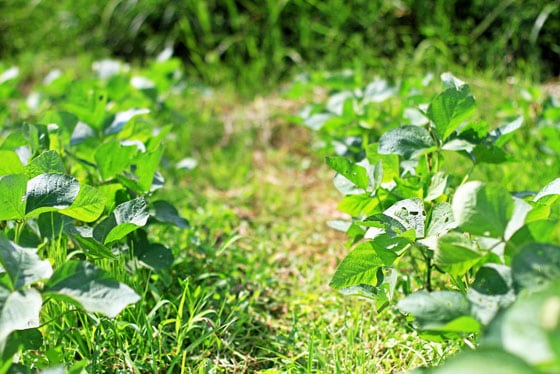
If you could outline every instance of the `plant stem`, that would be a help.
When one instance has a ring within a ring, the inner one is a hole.
[[[430,292],[432,291],[431,280],[431,274],[433,266],[432,263],[431,259],[427,256],[426,257],[427,270],[426,275],[426,289],[429,293]]]

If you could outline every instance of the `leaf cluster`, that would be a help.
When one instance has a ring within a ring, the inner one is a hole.
[[[149,72],[154,79],[132,77],[121,65],[107,61],[98,63],[96,79],[71,81],[58,72],[41,88],[41,96],[32,108],[43,114],[35,123],[4,120],[5,125],[0,131],[0,289],[0,358],[8,363],[19,350],[32,349],[41,342],[41,310],[46,303],[63,302],[78,310],[114,318],[126,307],[141,300],[137,291],[114,277],[117,271],[119,277],[142,268],[157,272],[167,271],[175,261],[171,249],[150,239],[150,225],[165,225],[184,229],[190,226],[172,203],[156,197],[165,180],[158,170],[163,156],[163,142],[171,126],[157,126],[149,120],[148,114],[165,110],[157,90],[170,90],[176,79],[166,73],[174,63],[162,62]],[[104,270],[103,262],[129,264],[124,268]],[[0,94],[13,95],[12,90],[0,90]],[[0,82],[0,89],[11,79]]]
[[[374,300],[379,311],[396,301],[400,311],[410,316],[410,322],[424,337],[434,340],[479,338],[480,350],[459,356],[434,372],[460,367],[464,370],[475,370],[479,358],[489,365],[500,365],[490,355],[513,357],[519,371],[535,370],[556,371],[560,366],[560,356],[557,349],[559,311],[554,306],[559,297],[560,265],[560,247],[554,243],[560,230],[559,213],[560,179],[555,179],[538,191],[513,195],[497,182],[469,180],[472,171],[486,164],[501,164],[514,159],[503,147],[524,122],[522,116],[491,130],[486,122],[473,119],[477,105],[468,85],[449,74],[443,74],[443,90],[418,110],[425,120],[394,127],[386,131],[373,142],[361,145],[365,158],[356,161],[340,156],[327,157],[326,163],[336,171],[334,185],[344,196],[337,208],[353,218],[349,221],[334,221],[330,225],[347,233],[354,248],[339,265],[330,284],[345,293],[362,295]],[[422,278],[422,289],[412,292],[411,271]],[[436,288],[434,278],[436,273],[447,281]]]

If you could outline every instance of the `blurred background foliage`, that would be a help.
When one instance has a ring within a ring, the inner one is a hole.
[[[524,0],[201,0],[57,0],[0,0],[0,59],[9,60],[22,55],[35,56],[41,54],[53,59],[86,53],[96,58],[112,55],[135,61],[143,61],[170,46],[184,62],[187,71],[212,84],[230,81],[251,86],[272,85],[296,71],[308,68],[321,69],[338,69],[348,67],[381,70],[384,76],[400,76],[412,67],[446,69],[460,66],[474,73],[480,69],[491,70],[498,78],[513,74],[529,74],[532,79],[546,80],[560,73],[560,1]]]

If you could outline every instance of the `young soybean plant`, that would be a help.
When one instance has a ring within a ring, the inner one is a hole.
[[[14,355],[23,350],[40,349],[42,340],[40,312],[45,302],[65,302],[89,313],[98,313],[113,318],[127,306],[140,300],[140,296],[130,287],[114,279],[96,263],[102,260],[118,264],[117,258],[124,255],[153,270],[169,269],[173,261],[171,250],[160,244],[150,242],[144,229],[151,223],[171,224],[183,228],[189,225],[169,202],[153,199],[155,192],[163,185],[163,179],[157,171],[162,154],[162,139],[170,129],[157,130],[146,123],[133,121],[133,117],[148,113],[146,109],[133,109],[113,115],[105,111],[108,96],[95,85],[81,85],[81,105],[78,114],[54,111],[46,114],[39,125],[24,124],[13,129],[4,129],[0,134],[0,279],[0,362],[10,362]],[[118,272],[125,273],[131,269],[119,268]]]
[[[455,153],[466,157],[474,168],[479,163],[500,163],[510,158],[501,147],[522,122],[520,118],[493,131],[482,121],[468,121],[475,109],[475,101],[468,86],[449,74],[443,74],[444,91],[432,99],[424,114],[426,118],[423,124],[399,126],[383,134],[377,143],[366,147],[366,159],[356,164],[341,157],[328,157],[326,163],[336,171],[335,186],[345,195],[338,208],[354,217],[351,222],[332,222],[333,226],[346,232],[357,245],[338,266],[330,285],[344,292],[373,298],[379,310],[388,305],[397,287],[399,262],[405,257],[413,264],[418,253],[423,263],[415,269],[424,273],[423,289],[412,293],[405,287],[405,296],[397,304],[401,311],[414,316],[414,326],[428,339],[463,338],[481,332],[481,345],[500,356],[514,356],[515,360],[539,366],[560,367],[558,351],[553,348],[558,339],[549,339],[547,330],[538,326],[528,332],[542,337],[539,343],[546,353],[536,354],[537,349],[525,349],[523,344],[531,345],[513,322],[528,301],[515,302],[518,296],[540,291],[530,302],[539,306],[530,311],[534,317],[549,303],[560,299],[556,286],[560,280],[560,248],[550,243],[559,231],[558,214],[560,191],[560,179],[553,181],[538,193],[521,198],[513,195],[497,184],[468,180],[469,175],[452,175],[446,169],[448,159],[458,162]],[[451,285],[448,289],[434,290],[432,275],[435,270],[448,275]],[[480,357],[464,359],[457,364],[466,367],[489,353],[481,350]],[[555,319],[548,328],[557,332],[559,319]],[[560,308],[549,307],[555,317],[560,316]]]

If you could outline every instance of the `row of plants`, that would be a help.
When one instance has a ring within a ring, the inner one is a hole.
[[[408,317],[409,323],[426,339],[443,341],[451,339],[464,342],[467,348],[437,368],[418,368],[418,372],[471,372],[490,369],[511,373],[555,372],[560,369],[560,247],[558,138],[560,106],[557,100],[550,98],[540,102],[532,118],[514,117],[493,127],[476,113],[476,102],[469,86],[450,74],[442,74],[443,90],[428,101],[424,94],[426,81],[412,80],[397,84],[378,79],[363,88],[335,89],[324,104],[313,104],[300,113],[301,122],[316,131],[323,147],[338,155],[326,157],[326,162],[336,173],[334,184],[343,196],[337,208],[352,219],[331,221],[330,226],[345,232],[352,250],[340,263],[330,284],[344,293],[372,298],[378,311],[393,305]],[[518,185],[530,185],[528,190],[512,192],[492,174],[499,168],[514,168],[516,157],[523,157],[522,169],[509,171],[523,180]],[[525,90],[525,104],[503,108],[510,116],[536,106],[534,96]],[[532,180],[522,173],[545,167],[547,180]]]
[[[172,203],[157,197],[165,179],[159,171],[164,153],[163,143],[173,127],[160,122],[170,119],[169,96],[186,92],[178,68],[178,61],[163,58],[139,75],[132,74],[126,65],[113,61],[100,61],[94,67],[96,77],[77,79],[72,72],[52,71],[41,84],[35,85],[25,101],[21,99],[18,68],[5,69],[0,76],[0,101],[7,103],[0,111],[0,252],[0,352],[1,372],[45,367],[40,362],[52,363],[62,359],[47,355],[42,361],[36,357],[45,353],[41,348],[51,325],[59,323],[65,316],[78,313],[97,322],[102,315],[113,319],[128,306],[139,301],[147,284],[127,284],[139,272],[160,273],[168,271],[175,261],[171,249],[156,239],[153,228],[170,226],[185,230],[189,225]],[[72,370],[80,371],[90,362],[82,356]],[[58,344],[64,344],[64,336],[57,336]],[[77,322],[70,329],[79,329],[83,323]]]

